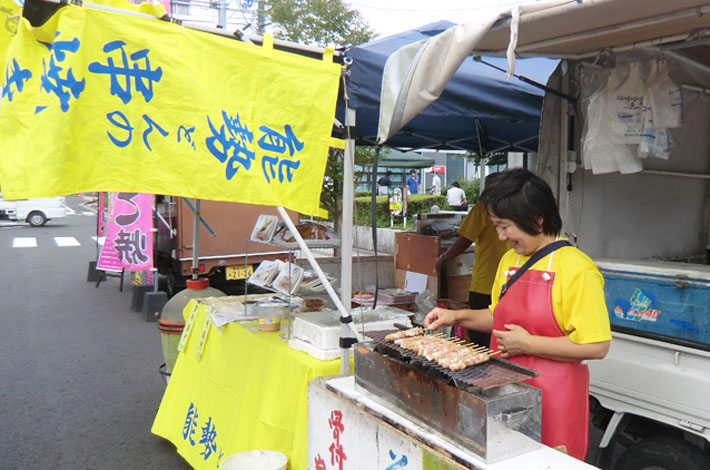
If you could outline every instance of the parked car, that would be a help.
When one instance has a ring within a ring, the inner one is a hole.
[[[9,201],[4,200],[0,193],[0,218],[12,220],[28,222],[31,226],[43,226],[48,221],[52,219],[62,218],[66,216],[67,210],[64,197],[41,198],[37,198]]]

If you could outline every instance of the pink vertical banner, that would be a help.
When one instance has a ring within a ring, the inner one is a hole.
[[[118,193],[114,202],[112,222],[107,231],[107,243],[110,236],[114,248],[124,268],[129,271],[149,271],[153,266],[152,202],[153,194],[133,193],[123,193]]]
[[[148,271],[153,267],[152,200],[154,195],[138,193],[115,193],[110,206],[110,211],[106,231],[106,237],[101,255],[106,254],[107,261],[113,262],[118,261],[119,266],[118,271],[124,268],[128,271]],[[97,263],[97,269],[101,269]]]
[[[113,223],[113,210],[117,193],[110,193],[107,206],[105,213],[103,228],[105,237],[97,263],[96,269],[105,271],[122,272],[123,266],[114,247],[113,238],[110,237]],[[113,230],[115,236],[115,230]]]

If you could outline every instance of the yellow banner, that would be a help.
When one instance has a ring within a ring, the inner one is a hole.
[[[0,113],[0,187],[5,199],[52,196],[94,191],[144,192],[204,199],[284,206],[305,214],[320,215],[319,201],[328,149],[341,143],[330,138],[337,97],[340,66],[329,60],[318,60],[272,49],[268,40],[263,47],[188,29],[172,23],[66,5],[41,27],[34,28],[23,18],[8,51]]]

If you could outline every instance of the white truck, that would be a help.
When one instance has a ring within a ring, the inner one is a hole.
[[[0,217],[11,220],[28,222],[32,226],[43,226],[48,220],[66,217],[67,213],[67,209],[64,197],[36,198],[9,201],[3,199],[0,194]]]

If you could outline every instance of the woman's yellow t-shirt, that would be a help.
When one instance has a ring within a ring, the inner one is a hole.
[[[576,344],[586,344],[611,340],[610,323],[603,290],[603,277],[592,260],[576,247],[568,246],[559,249],[539,260],[530,269],[555,273],[552,289],[552,303],[554,315],[561,330]],[[490,310],[494,312],[500,297],[501,288],[508,281],[503,273],[514,267],[521,267],[529,258],[515,253],[510,249],[502,258],[499,264],[493,286]]]

